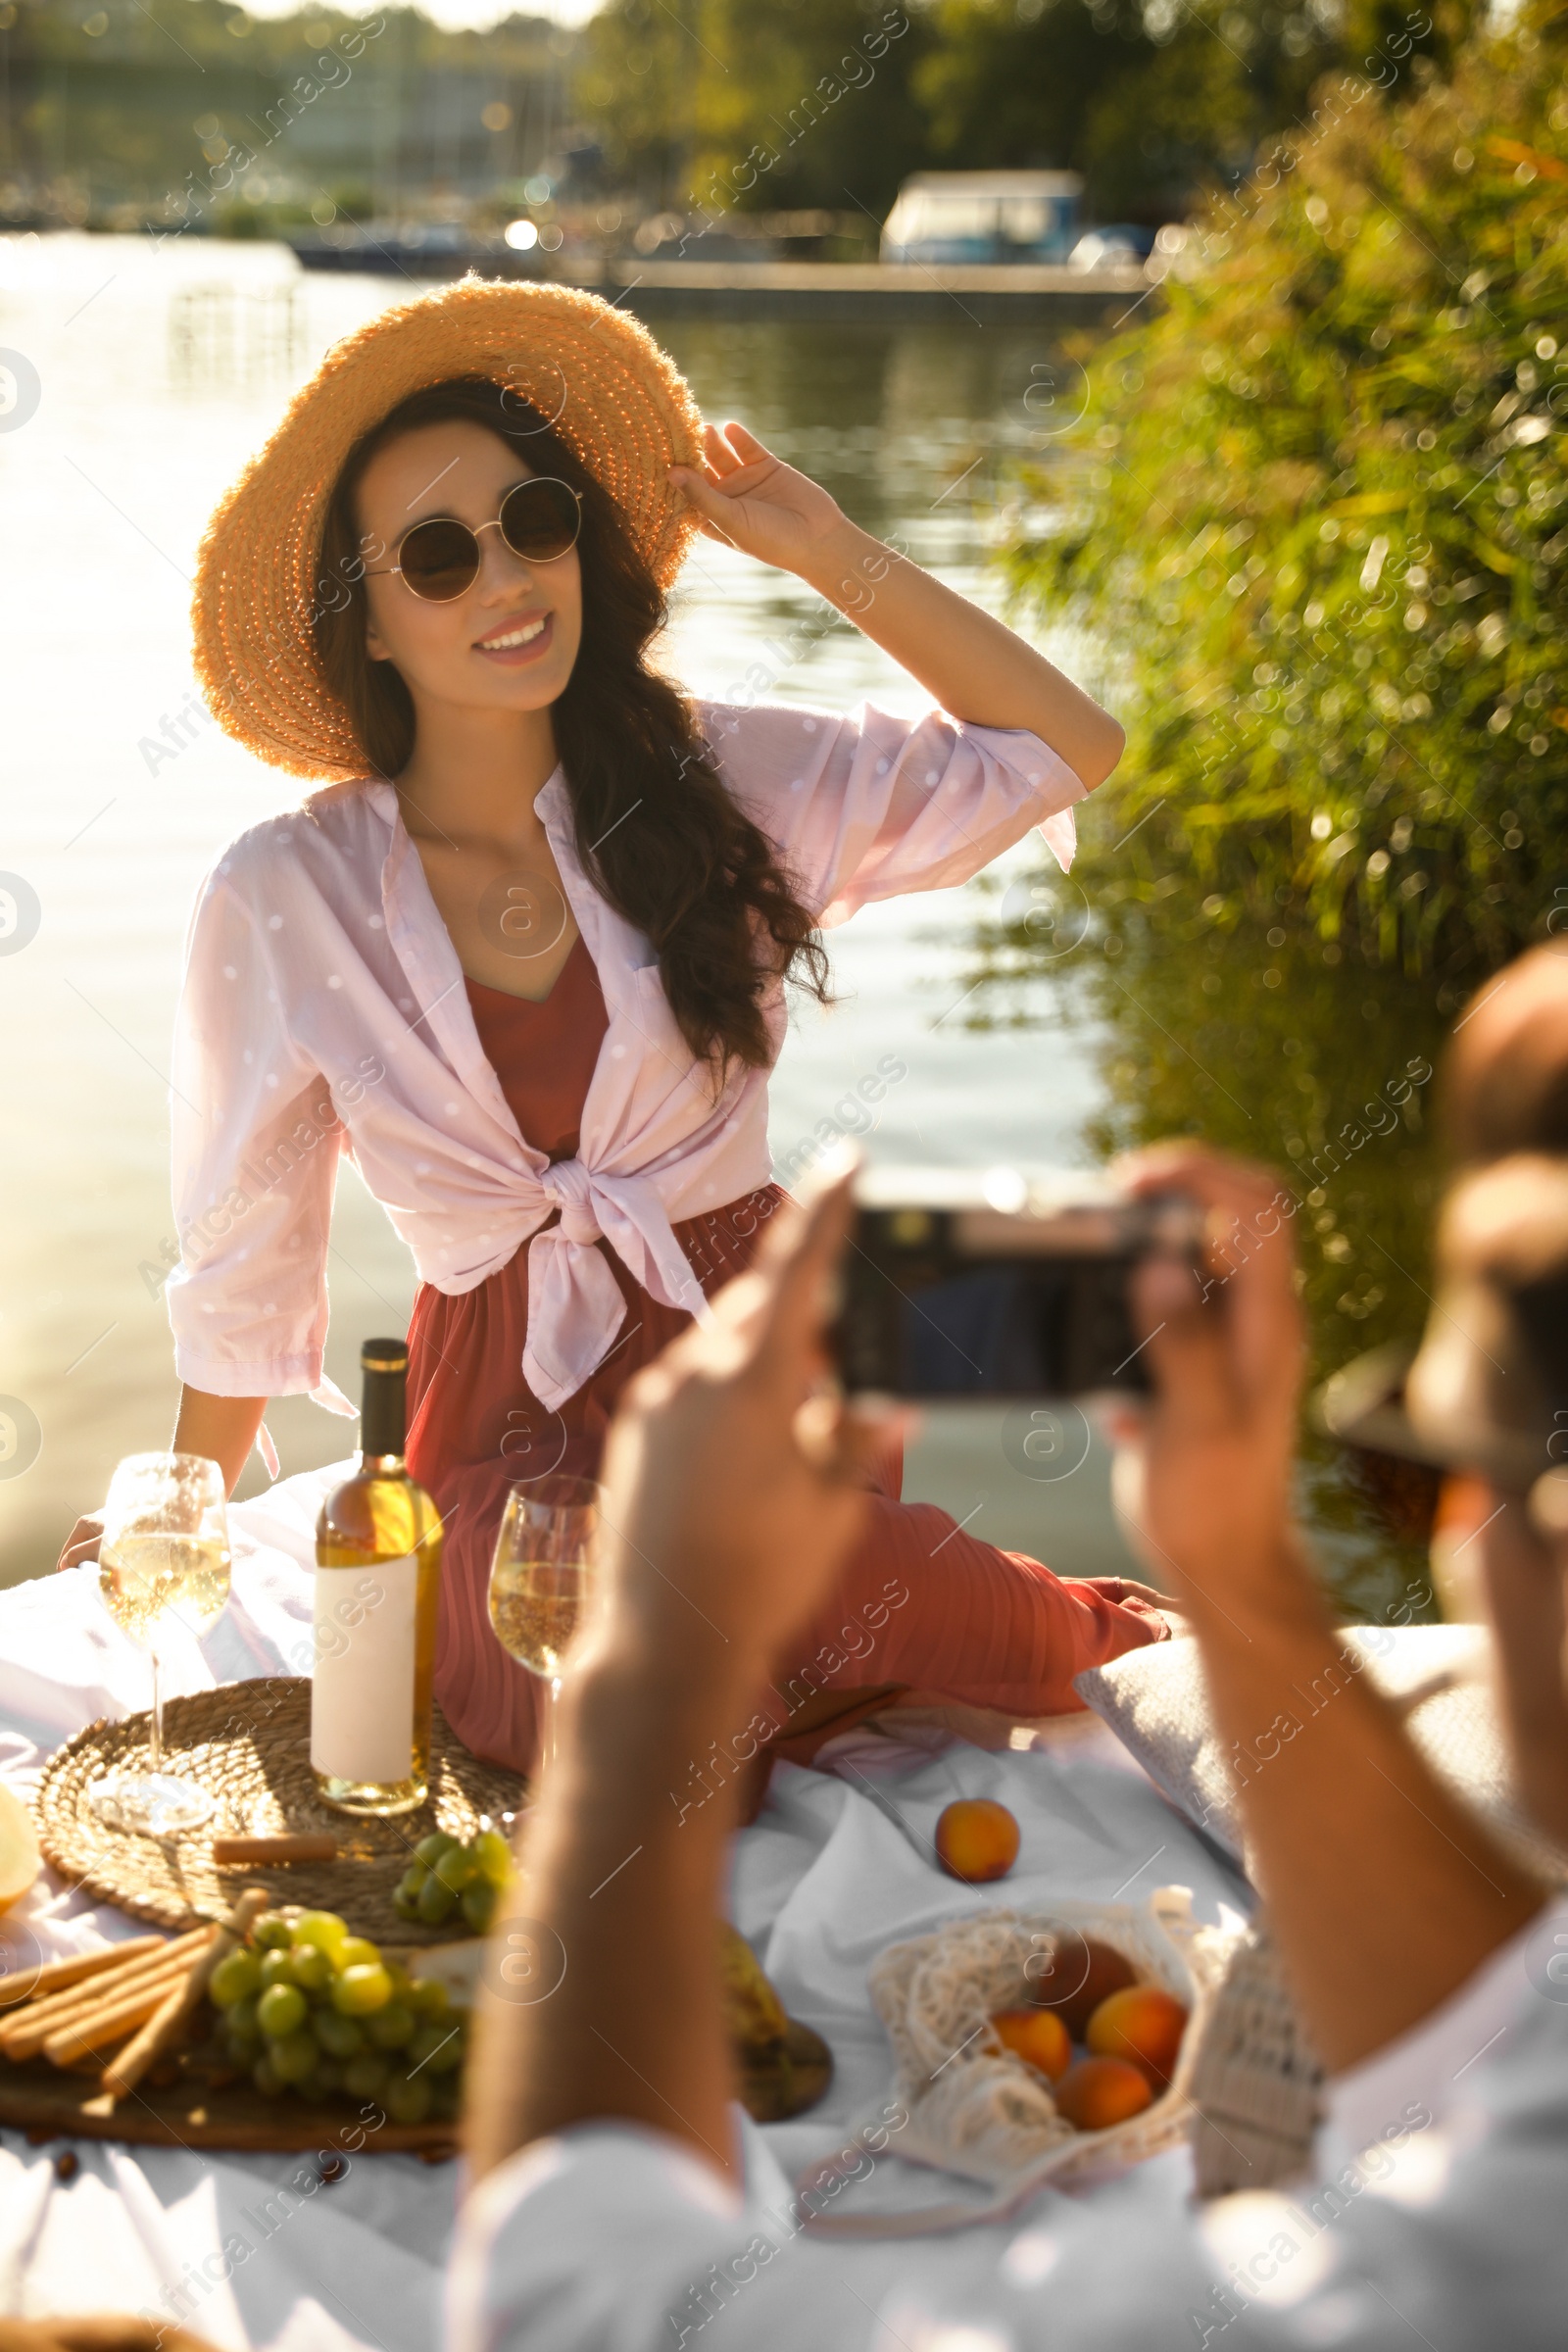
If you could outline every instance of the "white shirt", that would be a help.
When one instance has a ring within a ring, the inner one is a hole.
[[[745,2134],[749,2180],[744,2200],[684,2146],[645,2131],[592,2124],[521,2151],[483,2181],[462,2210],[449,2281],[448,2352],[1150,2352],[1178,2345],[1256,2352],[1333,2345],[1346,2352],[1561,2352],[1568,2318],[1568,1902],[1497,1952],[1443,2010],[1335,2088],[1341,2128],[1359,2154],[1310,2184],[1227,2197],[1191,2212],[1135,2195],[1137,2177],[1084,2198],[1046,2192],[1017,2223],[937,2237],[824,2242],[804,2232],[801,2206],[753,2163],[756,2134]],[[876,2152],[870,2139],[851,2152],[861,2166]]]
[[[592,889],[574,854],[567,786],[558,769],[536,798],[566,896],[603,988],[609,1025],[582,1113],[579,1154],[555,1165],[520,1133],[479,1042],[458,959],[390,786],[374,780],[332,787],[239,836],[203,886],[191,925],[172,1069],[173,1191],[182,1260],[167,1287],[179,1380],[214,1396],[336,1395],[322,1379],[328,1225],[339,1151],[350,1152],[427,1282],[451,1296],[475,1289],[528,1242],[529,1319],[522,1368],[530,1390],[552,1410],[578,1389],[615,1341],[625,1304],[596,1243],[602,1236],[654,1298],[696,1312],[703,1298],[670,1225],[742,1198],[768,1180],[765,1071],[732,1069],[717,1099],[672,1019],[653,948]],[[779,707],[700,706],[701,720],[728,790],[776,846],[811,914],[830,927],[872,900],[962,883],[1036,825],[1065,867],[1083,782],[1035,735],[960,724],[936,711],[913,723],[865,707],[851,718]],[[783,991],[765,1006],[775,1055],[785,1031]]]
[[[1539,1920],[1491,1955],[1458,1990],[1411,2031],[1334,2080],[1331,2087],[1325,2138],[1335,2156],[1355,2156],[1383,2135],[1387,2120],[1413,2102],[1441,2120],[1463,2096],[1467,2078],[1492,2051],[1500,2052],[1521,2022],[1521,1979],[1568,2009],[1568,1901],[1549,1908]]]

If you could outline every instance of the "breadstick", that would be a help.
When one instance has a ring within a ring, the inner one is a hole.
[[[0,2019],[0,2050],[11,2056],[14,2042],[35,2040],[34,2025],[60,2025],[83,2006],[90,2006],[110,1992],[122,1992],[179,1959],[208,1932],[197,1928],[190,1936],[177,1936],[173,1940],[158,1937],[158,1946],[111,1969],[101,1969],[77,1985],[68,1985]]]
[[[0,2022],[0,2051],[17,2062],[33,2056],[47,2033],[109,1998],[118,1997],[157,1975],[166,1973],[211,1935],[209,1929],[200,1929],[171,1941],[159,1938],[157,1948],[114,1969],[100,1971],[91,1979],[28,2005]]]
[[[99,2087],[113,2101],[130,2091],[168,2044],[188,2012],[189,1975],[180,1977],[115,2058],[110,2058],[100,2071]],[[94,2065],[102,2053],[95,2049],[90,2055]]]
[[[241,1837],[215,1837],[212,1842],[213,1861],[220,1866],[334,1862],[338,1854],[338,1840],[329,1834],[289,1833],[272,1836]]]
[[[113,2099],[132,2089],[150,2066],[173,2044],[206,1992],[214,1970],[222,1958],[244,1940],[255,1918],[270,1905],[270,1897],[265,1888],[246,1889],[214,1936],[209,1946],[197,1954],[187,1970],[128,2044],[104,2067],[100,2088]]]
[[[24,2063],[36,2055],[48,2034],[110,2001],[119,1999],[148,1984],[172,1977],[180,1964],[181,1954],[172,1961],[160,1958],[144,1966],[103,1973],[80,1986],[12,2014],[0,2029],[0,2053],[13,2063]]]
[[[50,1963],[33,1970],[19,1969],[0,1976],[0,2008],[53,1994],[92,1976],[164,1947],[166,1938],[153,1934],[103,1947],[98,1950]]]
[[[69,2067],[91,2052],[106,2050],[131,2033],[160,2007],[171,1991],[184,1984],[184,1971],[178,1966],[130,1992],[57,2028],[41,2042],[42,2055],[57,2067]]]

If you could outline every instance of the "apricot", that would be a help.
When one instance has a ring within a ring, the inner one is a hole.
[[[938,1860],[949,1874],[968,1884],[984,1883],[1006,1876],[1018,1854],[1021,1835],[1015,1818],[1006,1807],[991,1799],[956,1800],[946,1807],[937,1822],[935,1843]]]
[[[1187,2009],[1161,1988],[1145,1984],[1118,1990],[1101,2002],[1091,2017],[1085,2037],[1090,2050],[1102,2057],[1130,2061],[1158,2085],[1168,2082],[1174,2070],[1188,2017]]]
[[[1099,2131],[1122,2122],[1151,2105],[1153,2094],[1149,2079],[1139,2068],[1117,2057],[1090,2056],[1077,2060],[1052,2090],[1057,2111],[1071,2126],[1082,2131]]]
[[[1061,1934],[1055,1951],[1037,1973],[1034,1960],[1028,1964],[1030,1976],[1029,1998],[1034,2005],[1056,2011],[1074,2039],[1084,2039],[1091,2017],[1107,1996],[1137,1983],[1132,1966],[1118,1950],[1097,1939],[1071,1931]]]
[[[1054,2082],[1068,2069],[1072,2053],[1068,2033],[1059,2016],[1049,2010],[1021,2008],[995,2013],[991,2022],[1004,2047]]]

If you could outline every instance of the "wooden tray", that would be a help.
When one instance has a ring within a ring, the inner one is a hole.
[[[460,2126],[454,2121],[403,2126],[393,2123],[375,2101],[305,2103],[291,2094],[268,2099],[243,2079],[214,2082],[198,2068],[183,2070],[177,2080],[155,2086],[147,2081],[113,2106],[97,2089],[97,2075],[65,2073],[42,2059],[16,2066],[0,2058],[0,2127],[24,2131],[37,2143],[52,2138],[99,2138],[130,2143],[231,2151],[312,2152],[325,2158],[375,2153],[416,2153],[433,2162],[454,2155],[460,2147]],[[827,2044],[809,2028],[792,2020],[783,2051],[743,2065],[738,2094],[753,2120],[764,2124],[789,2120],[818,2102],[831,2081],[834,2065]]]
[[[417,2126],[394,2125],[375,2101],[305,2103],[292,2095],[269,2099],[243,2079],[215,2087],[203,2072],[192,2070],[158,2087],[146,2081],[112,2107],[97,2087],[97,2075],[65,2073],[42,2059],[16,2066],[0,2058],[0,2127],[24,2131],[36,2144],[52,2138],[91,2138],[205,2150],[312,2152],[328,2159],[369,2153],[416,2153],[434,2161],[457,2154],[461,2128],[454,2122],[429,2121]]]
[[[438,1827],[466,1842],[487,1817],[505,1829],[526,1800],[522,1778],[475,1757],[454,1737],[437,1708],[433,1720],[429,1798],[423,1808],[386,1820],[357,1820],[318,1800],[309,1763],[310,1679],[264,1677],[168,1700],[164,1714],[167,1767],[198,1782],[215,1797],[216,1813],[200,1830],[160,1839],[101,1823],[85,1801],[92,1783],[106,1773],[148,1769],[148,1714],[93,1724],[65,1743],[44,1768],[33,1803],[43,1853],[56,1869],[89,1892],[160,1927],[181,1930],[226,1911],[244,1886],[265,1886],[276,1903],[328,1908],[344,1916],[352,1930],[382,1943],[428,1944],[469,1935],[461,1913],[440,1930],[408,1923],[393,1910],[391,1897],[419,1839]],[[215,1866],[210,1855],[213,1835],[262,1836],[283,1832],[328,1832],[338,1839],[339,1859],[328,1864]]]

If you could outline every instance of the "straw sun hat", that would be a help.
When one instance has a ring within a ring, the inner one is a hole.
[[[594,295],[557,285],[465,281],[386,312],[330,349],[315,375],[295,396],[278,427],[217,509],[201,546],[193,601],[195,666],[204,697],[228,733],[267,761],[296,774],[340,781],[365,774],[368,763],[342,705],[326,689],[311,624],[323,589],[318,565],[326,512],[336,478],[355,444],[409,395],[446,379],[482,377],[511,388],[550,420],[618,506],[660,585],[668,587],[698,521],[666,481],[668,466],[701,464],[701,419],[689,389],[671,361],[640,323]]]

